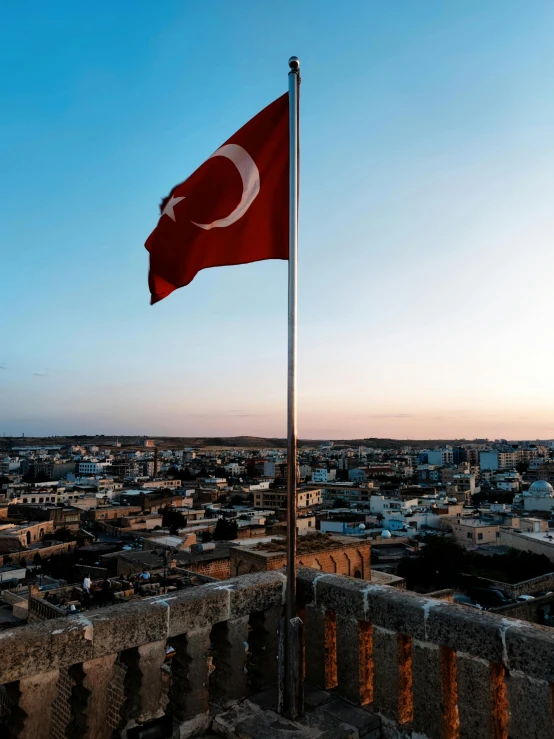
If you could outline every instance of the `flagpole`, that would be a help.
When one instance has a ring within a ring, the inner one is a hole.
[[[300,62],[297,57],[290,57],[289,62],[289,179],[289,250],[288,273],[288,401],[287,430],[287,479],[288,497],[287,520],[287,566],[286,611],[285,694],[286,711],[293,718],[303,712],[301,663],[300,655],[301,623],[296,617],[296,541],[297,519],[297,401],[296,396],[297,374],[297,268],[298,246],[298,178],[299,156],[299,102]]]

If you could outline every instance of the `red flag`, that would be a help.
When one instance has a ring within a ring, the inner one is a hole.
[[[285,94],[269,105],[232,136],[185,181],[175,187],[161,205],[162,214],[155,229],[148,238],[145,245],[150,254],[149,284],[152,304],[162,300],[177,288],[189,284],[200,270],[210,267],[248,263],[268,259],[289,259],[288,219],[289,211],[289,96]]]

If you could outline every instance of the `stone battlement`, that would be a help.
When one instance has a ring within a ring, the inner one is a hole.
[[[211,710],[277,684],[277,630],[284,600],[285,576],[279,571],[244,576],[63,619],[55,619],[0,633],[0,735],[21,739],[124,739],[134,726],[157,719],[165,722],[167,732],[150,735],[184,737],[201,733],[209,727]],[[388,587],[310,570],[301,570],[298,579],[299,610],[304,621],[306,681],[377,713],[382,719],[383,736],[437,739],[552,739],[553,733],[554,631]]]

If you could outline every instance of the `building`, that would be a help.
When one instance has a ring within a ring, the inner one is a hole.
[[[479,465],[481,470],[507,470],[514,469],[519,460],[519,456],[517,451],[480,451],[479,456]]]
[[[367,580],[371,580],[371,544],[367,539],[319,534],[305,535],[297,540],[297,567],[307,567],[326,572],[346,575]],[[286,544],[284,539],[260,544],[256,547],[231,547],[230,572],[232,577],[236,575],[282,569],[286,563]]]
[[[499,535],[499,525],[485,522],[481,519],[465,518],[458,518],[450,522],[453,536],[460,545],[467,548],[487,544],[497,544]]]
[[[283,489],[275,489],[271,490],[258,490],[254,491],[254,507],[265,509],[286,509],[287,505],[288,495],[287,491]],[[321,504],[322,500],[322,489],[305,490],[297,489],[297,507],[300,509]]]
[[[538,511],[551,512],[554,508],[554,489],[550,483],[544,480],[536,480],[522,495],[515,495],[514,502],[523,503],[523,507],[525,511]]]
[[[427,456],[427,463],[431,465],[442,466],[453,464],[453,450],[450,448],[443,448],[445,449],[434,450],[430,450],[426,452]]]
[[[110,462],[86,461],[78,461],[77,464],[77,468],[76,472],[80,475],[100,475],[105,472],[106,468],[110,466]]]
[[[327,482],[335,481],[336,477],[336,469],[318,468],[313,468],[312,471],[312,482],[315,484],[329,483]]]
[[[11,524],[5,524],[0,526],[0,552],[16,552],[22,549],[27,549],[33,545],[42,541],[44,534],[53,532],[54,528],[54,521],[41,521],[17,525]]]
[[[348,470],[348,481],[355,483],[365,482],[367,479],[367,471],[363,469],[359,468],[356,468]]]

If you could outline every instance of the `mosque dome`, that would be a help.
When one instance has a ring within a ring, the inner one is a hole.
[[[551,484],[544,480],[537,480],[531,485],[529,489],[528,494],[533,497],[540,497],[545,498],[550,497],[554,497],[554,489]]]

